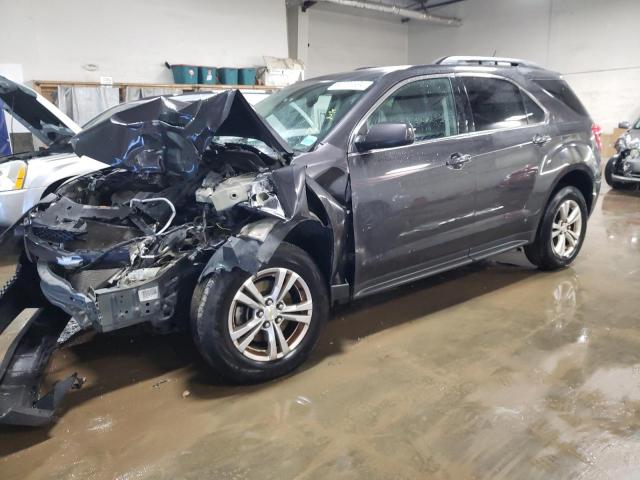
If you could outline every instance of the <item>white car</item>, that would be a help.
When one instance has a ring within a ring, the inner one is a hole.
[[[38,203],[42,197],[53,191],[61,184],[70,178],[101,169],[108,165],[86,157],[80,158],[74,154],[68,140],[82,129],[76,123],[43,97],[31,89],[0,76],[0,105],[8,114],[7,126],[10,132],[16,129],[15,122],[19,122],[33,137],[35,151],[17,152],[14,144],[14,153],[0,158],[0,226],[7,226],[13,224],[28,210]]]

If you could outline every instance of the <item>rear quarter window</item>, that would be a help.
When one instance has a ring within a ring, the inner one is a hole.
[[[587,111],[579,99],[564,80],[554,79],[538,79],[533,81],[552,97],[561,102],[574,112],[582,116],[589,116]]]

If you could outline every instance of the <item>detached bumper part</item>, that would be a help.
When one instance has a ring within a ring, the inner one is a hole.
[[[636,183],[640,183],[640,177],[630,176],[623,176],[614,174],[611,176],[612,180],[620,182]]]
[[[32,426],[40,426],[48,424],[53,420],[55,411],[65,394],[72,388],[80,386],[81,382],[75,374],[60,382],[56,383],[51,391],[43,396],[39,396],[39,386],[52,354],[56,348],[58,338],[70,318],[64,314],[54,309],[38,309],[30,308],[22,311],[0,335],[0,424]]]

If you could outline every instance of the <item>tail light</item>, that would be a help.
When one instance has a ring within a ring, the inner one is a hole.
[[[599,152],[600,151],[601,152],[603,148],[602,137],[602,131],[600,126],[596,124],[593,124],[591,128],[592,133],[594,137],[596,146]]]

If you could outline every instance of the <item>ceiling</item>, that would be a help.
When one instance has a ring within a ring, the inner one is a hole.
[[[457,3],[464,1],[465,0],[425,0],[421,1],[413,0],[388,0],[376,1],[368,0],[368,3],[377,3],[390,5],[397,6],[402,8],[406,8],[418,11],[423,10],[427,10],[435,8],[441,6]]]
[[[364,3],[378,4],[390,6],[395,6],[401,8],[405,8],[417,11],[425,11],[452,4],[461,2],[466,0],[360,0]],[[287,0],[287,4],[296,4],[300,5],[305,4],[312,4],[316,2],[300,0]]]

